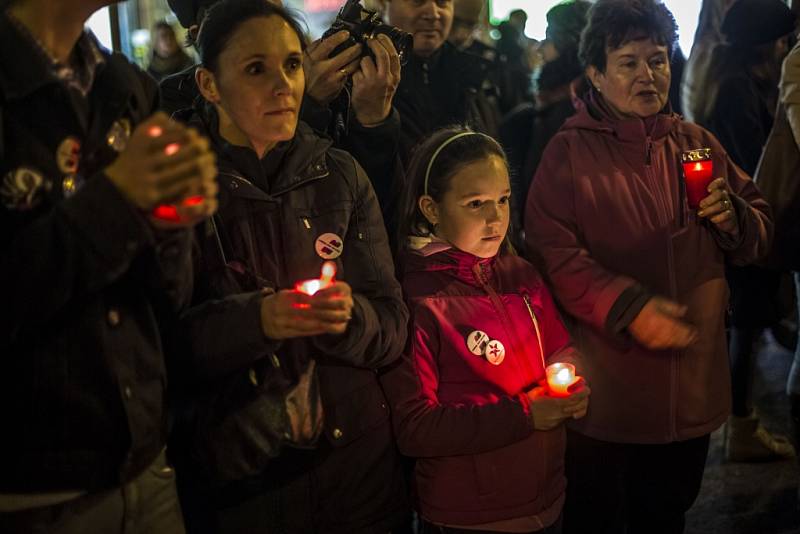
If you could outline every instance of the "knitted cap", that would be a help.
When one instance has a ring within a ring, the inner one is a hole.
[[[726,40],[732,44],[755,46],[772,42],[794,31],[796,16],[782,0],[736,0],[725,13],[721,27],[721,31]]]

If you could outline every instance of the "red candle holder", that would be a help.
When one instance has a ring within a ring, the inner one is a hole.
[[[168,204],[156,206],[152,212],[152,216],[163,221],[174,223],[179,223],[188,220],[182,216],[178,205]],[[203,196],[192,196],[185,199],[181,202],[181,207],[189,207],[198,205],[203,203],[205,199]]]
[[[693,150],[685,151],[682,154],[682,162],[685,181],[687,198],[690,208],[694,209],[698,209],[701,200],[709,195],[708,187],[713,179],[713,162],[711,158],[711,148],[702,148]]]
[[[295,286],[296,291],[312,296],[319,291],[323,289],[326,289],[334,284],[336,272],[336,264],[333,262],[327,261],[323,263],[321,271],[321,277],[318,279],[313,279],[297,282]]]

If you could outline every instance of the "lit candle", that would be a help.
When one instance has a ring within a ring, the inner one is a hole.
[[[574,365],[567,363],[555,363],[550,365],[546,369],[546,377],[551,396],[558,397],[565,397],[570,395],[569,388],[576,380]]]
[[[152,212],[153,217],[169,222],[179,223],[184,219],[178,211],[178,206],[170,204],[156,206]],[[203,196],[197,195],[195,196],[190,196],[183,200],[181,204],[185,207],[190,207],[202,204],[205,200]]]
[[[333,285],[336,272],[336,264],[333,262],[327,261],[323,263],[320,279],[311,279],[300,282],[297,283],[295,289],[300,292],[313,296],[317,292]]]
[[[690,208],[697,209],[701,200],[709,195],[708,187],[713,179],[713,162],[711,158],[711,149],[707,148],[685,151],[682,154],[682,162],[685,180],[687,198]]]

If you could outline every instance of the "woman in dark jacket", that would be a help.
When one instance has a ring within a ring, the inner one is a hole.
[[[695,121],[715,134],[734,162],[750,175],[754,174],[774,121],[782,59],[788,51],[789,34],[793,31],[795,16],[781,0],[738,0],[725,12],[720,29],[724,40],[712,49],[705,89],[698,105]],[[756,461],[794,456],[794,449],[785,437],[770,435],[760,424],[751,402],[753,364],[757,353],[756,344],[765,328],[776,325],[782,316],[778,296],[781,273],[752,265],[728,267],[727,276],[731,291],[730,352],[733,401],[731,418],[726,429],[726,457],[734,461]]]
[[[530,247],[542,256],[555,296],[574,321],[573,337],[583,356],[583,375],[592,386],[592,401],[587,417],[573,423],[567,439],[565,533],[682,533],[686,514],[699,492],[711,433],[726,420],[731,408],[725,324],[728,292],[724,276],[725,261],[747,265],[767,252],[772,224],[768,206],[748,176],[734,164],[715,137],[699,126],[685,122],[669,110],[670,55],[676,40],[676,23],[666,7],[657,0],[598,0],[592,7],[581,44],[581,54],[592,89],[546,149],[529,194],[526,215],[526,236]],[[699,208],[690,208],[681,163],[684,151],[709,148],[716,179],[699,189]]]
[[[182,425],[183,488],[201,488],[187,509],[188,529],[228,532],[384,532],[392,530],[405,513],[406,501],[385,402],[375,371],[397,359],[405,342],[407,313],[397,283],[377,200],[366,175],[350,155],[330,148],[330,141],[319,137],[297,120],[304,89],[302,32],[284,10],[261,0],[226,0],[209,9],[198,38],[202,62],[196,82],[205,100],[188,121],[209,135],[218,154],[221,210],[212,222],[198,232],[197,273],[193,304],[183,321],[191,351],[192,379],[210,394],[194,403],[193,417]],[[311,296],[293,289],[298,281],[318,277],[324,261],[336,262],[337,272],[334,285]]]

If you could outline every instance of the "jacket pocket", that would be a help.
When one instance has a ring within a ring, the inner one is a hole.
[[[379,425],[388,423],[389,412],[387,404],[376,377],[363,386],[351,392],[340,398],[333,404],[325,402],[325,398],[323,395],[323,402],[325,413],[325,432],[330,442],[336,447],[342,447],[350,444],[360,438]],[[375,374],[371,371],[364,370],[360,372]]]

